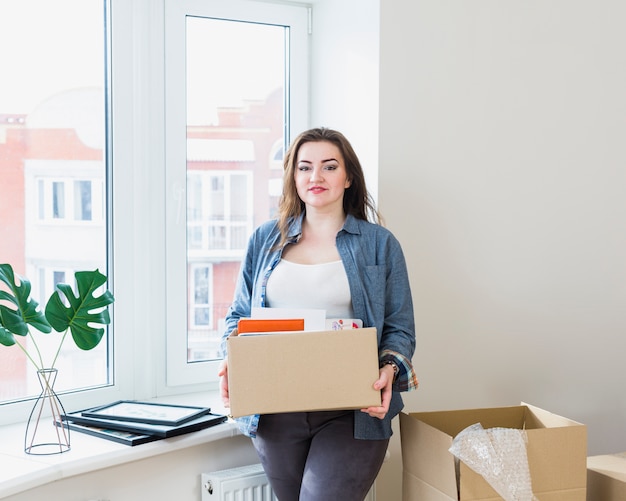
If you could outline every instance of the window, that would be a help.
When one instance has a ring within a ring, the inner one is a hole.
[[[167,335],[168,345],[168,386],[214,379],[226,311],[232,300],[237,276],[249,237],[254,228],[275,214],[282,181],[282,156],[292,130],[302,130],[306,126],[308,8],[300,6],[255,2],[167,2],[166,17],[166,37],[169,41],[166,62],[166,115],[173,117],[168,119],[166,137],[168,156],[166,160],[167,185],[177,194],[167,209],[171,223],[167,225],[168,311]],[[187,110],[185,116],[175,111],[181,109]],[[182,262],[187,271],[181,274]],[[186,213],[186,221],[179,216]]]
[[[92,220],[92,182],[88,180],[82,180],[73,182],[74,194],[73,200],[74,210],[74,219],[78,221],[88,221]]]
[[[104,219],[104,207],[102,203],[94,205],[95,200],[102,202],[105,196],[105,186],[101,179],[97,178],[80,180],[75,180],[64,178],[40,178],[36,180],[37,190],[37,213],[40,221],[49,223],[61,221],[65,223],[94,222],[102,223]]]
[[[52,201],[52,219],[65,219],[65,182],[61,181],[56,181],[51,183],[52,191],[51,197]]]
[[[191,304],[190,310],[191,314],[189,320],[191,328],[201,328],[211,326],[212,314],[211,300],[212,294],[211,290],[212,278],[212,267],[209,265],[195,265],[191,267],[192,273],[190,280],[192,287],[190,296]]]
[[[106,27],[107,10],[104,0],[0,0],[0,44],[3,48],[2,77],[0,81],[0,217],[0,262],[11,264],[15,272],[31,280],[33,298],[43,307],[59,282],[73,283],[75,271],[98,268],[107,274],[107,172],[105,107],[107,102]],[[56,387],[60,391],[111,385],[113,362],[106,337],[98,348],[86,355],[66,340],[56,365],[59,370]],[[19,348],[0,346],[0,402],[20,401],[38,396],[40,389],[34,368]],[[39,347],[52,358],[62,335],[38,335]],[[21,340],[28,349],[30,340],[25,336]]]
[[[192,260],[206,256],[233,256],[240,257],[245,249],[248,237],[253,229],[253,205],[252,172],[213,171],[203,172],[190,169],[187,178],[187,197],[188,259]]]
[[[106,272],[116,299],[106,340],[89,352],[78,352],[73,343],[65,342],[56,389],[62,389],[65,408],[84,408],[117,399],[150,397],[189,390],[181,385],[215,384],[219,339],[247,238],[255,226],[274,214],[280,187],[282,154],[293,132],[308,126],[308,7],[257,0],[131,0],[0,0],[0,44],[11,49],[3,52],[3,77],[0,81],[0,261],[12,263],[17,272],[31,279],[36,297],[45,297],[59,281],[72,281],[76,270],[97,268]],[[24,420],[39,389],[36,379],[20,352],[0,345],[0,420]],[[23,39],[43,42],[19,44]]]

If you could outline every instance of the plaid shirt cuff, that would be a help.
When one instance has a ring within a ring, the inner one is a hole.
[[[394,389],[401,392],[406,391],[411,391],[417,389],[419,384],[418,380],[413,368],[411,361],[401,354],[391,350],[384,350],[381,352],[379,362],[381,366],[388,361],[394,362],[397,366],[399,370],[394,382]]]

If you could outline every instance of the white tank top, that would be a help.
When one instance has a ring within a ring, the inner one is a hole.
[[[266,303],[268,307],[281,308],[297,308],[326,309],[326,318],[349,318],[354,317],[349,286],[345,269],[341,260],[333,262],[313,265],[295,263],[281,259],[269,277],[266,287]]]

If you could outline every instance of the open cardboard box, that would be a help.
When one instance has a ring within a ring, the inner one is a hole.
[[[454,457],[449,450],[456,435],[469,426],[480,423],[484,429],[501,427],[525,430],[528,440],[526,449],[533,493],[539,501],[586,501],[586,426],[536,407],[523,403],[519,406],[463,410],[409,413],[401,413],[400,421],[403,467],[403,501],[430,501],[469,500],[494,501],[502,499],[483,477],[471,469],[462,461],[458,462],[458,484]]]
[[[357,409],[381,405],[381,393],[372,388],[379,375],[376,328],[361,328],[348,330],[307,331],[233,335],[227,339],[230,412],[233,417],[257,414],[324,410]]]
[[[592,456],[587,458],[587,501],[622,501],[626,500],[626,452],[616,454]]]

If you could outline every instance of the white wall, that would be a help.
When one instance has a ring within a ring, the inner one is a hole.
[[[514,405],[526,401],[589,425],[589,454],[626,450],[626,394],[622,391],[626,370],[622,358],[626,350],[626,179],[624,138],[626,130],[626,39],[622,27],[626,6],[619,0],[436,0],[317,0],[313,2],[312,125],[325,125],[344,131],[362,159],[370,187],[376,193],[388,225],[400,239],[407,255],[416,306],[418,345],[415,361],[422,388],[405,396],[407,411]],[[390,456],[377,480],[377,497],[386,501],[401,500],[401,471],[399,425],[395,422]]]
[[[589,455],[626,450],[626,230],[626,31],[626,4],[620,0],[436,0],[394,0],[381,2],[379,201],[389,225],[403,243],[410,271],[417,316],[418,346],[414,361],[422,387],[405,398],[408,411],[515,405],[524,401],[588,424]]]
[[[313,0],[313,6],[311,46],[312,50],[311,83],[311,116],[310,125],[314,127],[321,126],[332,128],[343,132],[352,144],[363,166],[369,191],[376,197],[378,190],[378,185],[379,67],[378,53],[379,49],[379,0]]]
[[[88,500],[111,501],[130,501],[143,500],[166,501],[200,501],[202,495],[201,474],[243,465],[258,463],[258,457],[248,438],[237,436],[161,454],[107,468],[90,470],[92,463],[98,463],[98,458],[86,456],[84,473],[60,479],[6,498],[12,501],[32,501],[36,500],[57,501],[83,501]],[[72,435],[73,452],[75,443],[75,435]],[[33,475],[37,475],[38,470],[33,466]],[[125,456],[121,452],[120,459]]]
[[[367,185],[374,198],[378,197],[379,125],[379,92],[380,0],[312,0],[313,8],[311,46],[312,52],[311,83],[311,126],[325,126],[340,130],[349,139],[361,161],[365,173]],[[401,469],[399,443],[399,431],[396,430],[392,446],[392,455],[384,464],[376,482],[376,497],[382,501],[392,501],[401,499]]]

